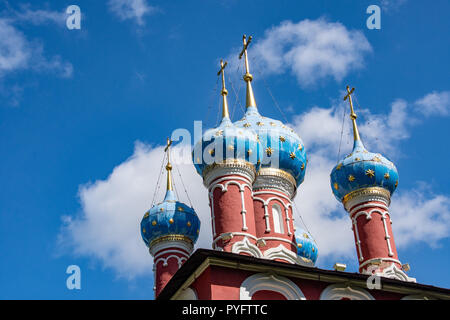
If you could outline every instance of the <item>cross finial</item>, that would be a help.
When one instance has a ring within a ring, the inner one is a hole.
[[[173,190],[172,183],[172,178],[171,174],[172,166],[170,162],[170,146],[172,145],[173,141],[169,138],[167,138],[167,144],[164,150],[166,153],[167,151],[167,156],[168,158],[166,167],[167,173],[167,191],[172,190]]]
[[[353,126],[354,140],[356,141],[360,140],[360,137],[356,122],[357,116],[354,111],[352,99],[352,95],[355,89],[356,88],[352,88],[351,91],[349,86],[346,87],[347,93],[348,94],[344,97],[344,101],[348,99],[349,101],[351,111],[350,116]]]
[[[229,119],[229,112],[227,100],[227,96],[228,92],[225,85],[225,67],[227,66],[227,62],[226,61],[224,62],[221,58],[220,63],[220,65],[221,67],[217,74],[218,76],[221,75],[222,75],[222,89],[221,94],[223,98],[223,102],[222,117],[224,120],[225,118]]]
[[[244,54],[245,61],[246,73],[246,75],[250,75],[249,65],[248,62],[247,49],[252,40],[252,36],[248,36],[248,41],[246,35],[243,35],[243,48],[239,55],[239,59],[241,59]]]
[[[249,36],[247,40],[246,35],[243,35],[243,48],[239,55],[239,59],[241,59],[244,54],[244,56],[246,73],[243,77],[244,80],[247,84],[246,105],[247,108],[252,107],[256,107],[256,102],[254,97],[253,90],[251,84],[253,77],[250,73],[249,64],[248,60],[247,49],[252,40],[252,36]]]

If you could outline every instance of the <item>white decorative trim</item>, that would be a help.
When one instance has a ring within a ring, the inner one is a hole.
[[[253,184],[253,188],[254,192],[258,190],[267,189],[276,189],[288,195],[291,200],[296,193],[296,187],[288,180],[281,177],[270,175],[258,175],[255,180]]]
[[[347,201],[344,205],[344,206],[347,211],[351,210],[352,211],[351,209],[359,204],[369,202],[374,202],[374,201],[383,203],[385,207],[386,206],[389,206],[390,202],[390,199],[378,194],[374,195],[369,194],[367,195],[361,195],[357,197],[351,199]]]
[[[284,194],[273,190],[264,190],[262,191],[254,191],[253,193],[254,195],[267,194],[272,194],[282,198],[286,200],[290,203],[291,203],[291,199]]]
[[[232,247],[232,253],[240,254],[241,253],[247,253],[254,257],[260,258],[264,257],[258,247],[250,242],[246,236],[242,241],[235,242]]]
[[[194,289],[193,289],[189,287],[181,291],[182,292],[178,295],[177,296],[175,300],[198,300],[198,297]]]
[[[367,291],[361,288],[355,287],[351,287],[346,284],[334,284],[329,286],[324,289],[320,296],[320,300],[340,300],[343,298],[348,298],[352,300],[375,300],[371,294]]]
[[[391,266],[382,269],[382,271],[378,271],[378,270],[373,273],[367,270],[363,270],[362,272],[363,274],[376,275],[382,277],[393,279],[395,279],[407,282],[416,282],[415,278],[408,277],[406,273],[395,265],[396,264],[392,263]]]
[[[244,189],[240,189],[241,199],[241,204],[242,208],[241,212],[242,218],[242,230],[244,231],[248,230],[248,228],[246,222],[246,212],[244,196]]]
[[[211,192],[209,195],[210,200],[211,216],[212,227],[213,237],[216,236],[215,220],[214,203],[214,198]]]
[[[256,241],[259,239],[253,235],[248,233],[238,232],[228,232],[220,234],[217,238],[214,239],[212,245],[214,250],[215,245],[219,240],[224,239],[231,239],[235,236],[239,236],[248,237],[253,239]]]
[[[245,167],[234,166],[232,167],[228,166],[226,167],[217,167],[213,170],[209,171],[204,177],[203,181],[205,186],[207,187],[218,178],[226,176],[239,176],[245,178],[250,184],[255,178],[255,173],[251,170]]]
[[[396,263],[400,265],[402,264],[399,260],[391,258],[383,258],[379,257],[381,258],[373,258],[364,262],[365,263],[360,264],[359,268],[362,268],[368,264],[375,264],[379,265],[380,264],[384,261],[386,261]]]
[[[163,241],[153,245],[149,250],[150,254],[154,257],[160,254],[160,252],[167,249],[171,249],[178,248],[188,253],[188,254],[192,253],[193,249],[193,245],[184,241]]]
[[[284,246],[280,244],[278,247],[271,248],[266,250],[263,254],[263,258],[271,260],[280,259],[292,264],[296,264],[306,266],[314,266],[314,265],[311,260],[307,259],[303,259],[300,257],[295,253]]]
[[[177,255],[168,255],[170,256],[160,258],[155,260],[154,263],[156,265],[161,261],[163,261],[163,267],[169,266],[168,265],[168,260],[171,258],[176,258],[178,263],[178,268],[180,268],[182,266],[183,262],[187,260],[188,259],[184,257],[180,257]]]
[[[290,244],[294,246],[295,247],[298,245],[294,242],[283,238],[277,237],[260,237],[262,238],[258,238],[258,240],[272,240],[285,242]]]
[[[157,253],[154,257],[155,260],[162,256],[163,255],[170,253],[177,253],[182,255],[186,257],[186,258],[190,258],[188,257],[191,256],[184,251],[180,250],[164,250],[166,251],[161,251]]]
[[[306,300],[305,296],[298,286],[293,282],[287,278],[280,276],[272,274],[262,273],[258,273],[260,274],[255,274],[245,279],[242,283],[240,287],[240,300],[251,300],[253,295],[257,292],[264,290],[276,292],[284,296],[288,300]]]

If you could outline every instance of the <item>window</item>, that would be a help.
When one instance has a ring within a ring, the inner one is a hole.
[[[272,204],[272,215],[273,219],[274,231],[276,233],[284,233],[283,220],[282,216],[282,212],[281,208],[278,204],[274,204],[273,206]]]

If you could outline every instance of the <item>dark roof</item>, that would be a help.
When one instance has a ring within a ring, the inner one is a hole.
[[[299,273],[298,278],[303,278],[302,274],[308,273],[315,276],[318,281],[330,282],[329,278],[335,278],[337,283],[341,279],[360,281],[365,283],[369,276],[364,274],[322,269],[315,267],[310,267],[258,258],[227,252],[204,249],[197,249],[175,274],[158,296],[156,300],[167,300],[171,298],[184,283],[197,269],[206,259],[213,258],[247,265],[264,266],[268,269],[282,269],[290,273]],[[387,278],[383,278],[383,291],[389,291],[385,288],[400,288],[404,291],[411,291],[410,295],[416,291],[427,292],[431,294],[437,294],[447,296],[450,300],[450,289],[443,288],[427,285]]]

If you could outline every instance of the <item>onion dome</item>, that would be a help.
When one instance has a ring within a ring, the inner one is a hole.
[[[356,122],[357,115],[354,112],[351,95],[354,91],[354,87],[351,91],[347,85],[348,93],[344,99],[349,98],[351,112],[350,117],[353,123],[354,143],[353,149],[351,153],[337,164],[333,169],[330,176],[332,190],[335,196],[339,201],[343,201],[348,194],[359,189],[374,187],[382,188],[388,191],[390,196],[394,192],[398,184],[398,173],[394,164],[390,161],[380,154],[367,151],[362,142],[359,133]]]
[[[237,127],[246,129],[257,134],[262,148],[261,168],[275,168],[287,173],[294,179],[293,184],[297,187],[303,182],[307,163],[307,157],[303,142],[293,129],[286,126],[282,122],[261,116],[258,111],[255,100],[251,83],[253,78],[249,71],[249,67],[247,53],[247,48],[251,40],[250,36],[247,42],[245,35],[243,36],[244,47],[239,57],[240,59],[244,55],[245,61],[246,73],[243,77],[247,85],[246,106],[246,111],[244,117],[233,124]]]
[[[260,157],[261,149],[256,133],[237,127],[231,122],[228,109],[227,96],[228,92],[225,87],[225,82],[224,69],[228,63],[221,61],[221,68],[218,73],[218,75],[222,74],[222,89],[221,94],[223,98],[222,121],[218,127],[207,130],[202,137],[196,144],[193,151],[193,160],[195,168],[200,175],[204,176],[205,172],[219,164],[234,163],[240,163],[250,166],[255,172],[259,170],[260,164]]]
[[[166,150],[168,153],[168,162],[166,166],[167,174],[167,190],[164,200],[160,203],[153,206],[150,210],[145,213],[141,223],[141,235],[144,242],[149,247],[162,240],[181,241],[185,241],[193,245],[198,239],[200,227],[200,220],[193,208],[177,200],[173,190],[171,173],[172,167],[170,161],[169,148],[172,142],[168,138],[168,143]]]
[[[318,256],[318,248],[316,243],[312,237],[311,234],[301,229],[299,229],[295,232],[299,235],[296,235],[297,251],[297,255],[303,258],[309,259],[314,265],[316,261]]]

